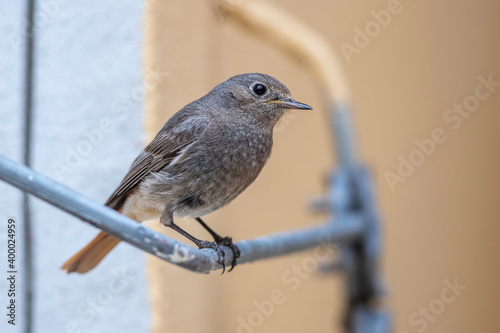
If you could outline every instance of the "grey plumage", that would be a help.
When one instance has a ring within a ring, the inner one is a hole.
[[[168,210],[179,216],[199,217],[207,214],[231,202],[254,181],[262,169],[270,155],[273,141],[272,128],[285,112],[285,108],[276,103],[265,103],[269,100],[290,100],[290,91],[277,80],[265,74],[244,74],[233,77],[217,86],[203,97],[187,105],[168,120],[154,139],[135,160],[128,174],[106,204],[116,209],[131,191],[137,190],[143,202],[151,208],[160,211]],[[258,82],[268,87],[268,93],[261,97],[254,94],[250,88]]]

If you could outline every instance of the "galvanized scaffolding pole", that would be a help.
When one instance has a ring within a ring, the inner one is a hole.
[[[157,232],[126,217],[112,209],[94,201],[63,185],[21,164],[0,155],[0,179],[59,208],[104,231],[122,240],[175,265],[197,272],[206,273],[222,267],[218,264],[218,257],[214,250],[208,249],[196,249]],[[244,263],[297,251],[316,246],[325,246],[349,242],[361,236],[363,229],[363,224],[360,216],[353,215],[342,218],[334,223],[328,222],[314,227],[265,236],[251,240],[237,242],[242,254],[237,263]],[[232,258],[232,251],[227,247],[221,246],[225,254],[225,265],[230,265]]]

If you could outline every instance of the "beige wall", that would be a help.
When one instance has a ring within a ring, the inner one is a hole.
[[[425,326],[419,308],[438,305],[447,279],[468,286],[440,314],[427,320],[426,332],[493,332],[497,319],[496,301],[500,298],[498,257],[499,249],[499,215],[500,159],[498,155],[500,86],[455,130],[442,118],[446,110],[475,92],[479,76],[493,75],[493,81],[500,81],[500,47],[498,42],[500,3],[492,1],[448,1],[401,1],[388,25],[348,61],[343,61],[354,99],[355,123],[362,159],[372,167],[385,224],[385,256],[383,266],[390,290],[389,304],[396,314],[396,332],[417,332]],[[207,217],[206,221],[217,230],[238,240],[251,238],[280,230],[310,225],[324,218],[308,212],[307,203],[311,196],[322,193],[324,177],[334,160],[318,88],[305,69],[268,44],[249,34],[231,21],[215,14],[209,0],[172,1],[148,0],[145,22],[145,67],[159,66],[171,74],[147,98],[146,126],[152,137],[169,116],[189,102],[205,94],[210,88],[234,74],[257,71],[274,75],[288,86],[295,98],[315,107],[313,112],[294,112],[276,134],[273,156],[257,181],[228,207]],[[239,266],[230,274],[195,275],[152,258],[149,262],[154,332],[235,332],[238,325],[238,317],[247,318],[255,309],[253,302],[268,299],[272,289],[283,289],[286,298],[255,332],[339,332],[343,300],[342,279],[337,276],[310,275],[294,292],[281,276],[295,264],[300,264],[307,253]],[[351,2],[278,0],[274,2],[315,29],[330,41],[333,48],[342,55],[339,45],[343,42],[354,45],[355,26],[362,28],[374,20],[371,11],[386,8],[394,1]],[[384,177],[385,172],[397,173],[399,155],[408,158],[418,148],[413,141],[429,138],[435,128],[441,128],[447,138],[401,183],[395,184],[393,192]],[[202,237],[207,237],[192,221],[184,220],[179,223]],[[412,314],[419,324],[413,326],[408,321]],[[172,231],[157,227],[172,236],[177,237]]]

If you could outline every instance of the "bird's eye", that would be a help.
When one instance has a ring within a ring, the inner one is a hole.
[[[265,86],[261,84],[257,84],[253,86],[253,91],[255,94],[260,96],[265,94],[267,90],[266,86]]]

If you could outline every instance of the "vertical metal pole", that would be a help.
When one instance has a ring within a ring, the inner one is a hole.
[[[24,87],[25,91],[24,98],[24,148],[23,161],[26,166],[32,167],[32,138],[33,88],[34,84],[33,79],[34,45],[34,12],[35,0],[26,0],[26,15],[25,19],[26,25],[26,41],[24,59]],[[32,231],[31,214],[30,199],[28,194],[24,191],[23,196],[22,222],[23,234],[22,244],[24,252],[24,260],[21,273],[24,281],[24,307],[26,319],[25,324],[25,333],[32,333],[33,311],[33,268],[32,245]]]
[[[331,103],[329,107],[329,116],[331,124],[331,131],[334,137],[334,144],[336,148],[336,153],[338,160],[340,166],[346,168],[352,167],[356,161],[356,150],[351,116],[351,107],[348,105],[335,103]]]

